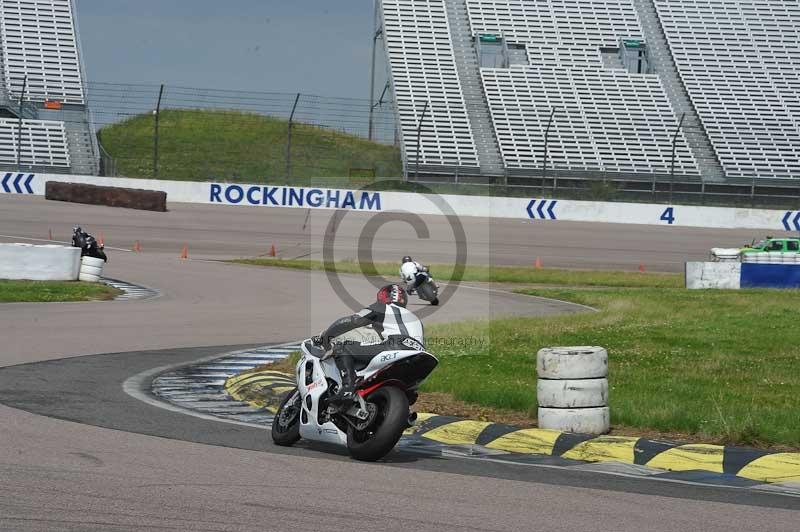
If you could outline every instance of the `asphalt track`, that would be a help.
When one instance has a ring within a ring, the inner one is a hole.
[[[0,234],[46,239],[49,227],[66,237],[72,223],[101,228],[109,245],[140,239],[143,254],[112,253],[107,275],[160,289],[161,297],[142,301],[44,305],[12,304],[0,306],[0,367],[122,351],[139,354],[97,356],[0,371],[16,378],[0,383],[0,398],[30,411],[0,405],[0,530],[299,530],[323,527],[396,530],[517,530],[524,527],[548,530],[602,529],[629,530],[797,530],[798,500],[766,495],[747,500],[724,488],[686,488],[666,493],[645,489],[637,479],[593,480],[588,476],[568,478],[545,472],[527,473],[469,462],[411,459],[382,464],[360,464],[317,449],[296,449],[281,454],[254,434],[237,439],[239,428],[178,415],[120,396],[119,379],[165,361],[178,362],[209,353],[201,347],[264,344],[306,337],[346,310],[323,274],[285,270],[269,270],[177,258],[181,245],[189,244],[191,257],[252,256],[256,238],[266,245],[290,224],[303,224],[295,212],[224,207],[206,208],[179,207],[164,215],[0,197]],[[486,315],[549,313],[568,309],[556,303],[536,301],[463,287],[432,321]],[[479,224],[476,229],[505,242],[493,261],[522,257],[519,235],[508,228],[490,231]],[[574,244],[601,250],[620,238],[620,227],[598,234],[576,226]],[[422,249],[400,230],[376,255],[394,258],[400,248]],[[370,284],[349,276],[343,282],[358,299],[372,296]],[[444,241],[426,244],[445,261]],[[664,249],[648,246],[653,257],[670,258]],[[76,419],[77,403],[95,419]],[[296,240],[313,248],[313,237],[302,237],[295,227]],[[32,414],[46,410],[65,419]],[[28,395],[14,394],[23,383]],[[263,232],[246,228],[265,223]],[[212,434],[226,441],[203,441]],[[500,251],[504,245],[517,253]]]
[[[40,197],[17,197],[0,195],[0,235],[23,236],[46,239],[51,229],[56,240],[68,240],[73,225],[82,225],[95,235],[102,231],[107,245],[129,250],[138,239],[144,253],[162,253],[176,258],[185,244],[192,258],[249,257],[266,254],[273,243],[282,257],[322,258],[322,241],[333,240],[336,259],[354,259],[358,257],[358,244],[366,225],[376,214],[351,212],[344,215],[334,236],[326,232],[333,211],[258,207],[170,204],[170,212],[158,213],[49,202]],[[455,260],[457,244],[465,246],[470,264],[532,265],[538,256],[545,267],[589,268],[637,270],[641,263],[650,271],[682,272],[685,260],[705,260],[711,247],[737,247],[765,235],[758,231],[568,222],[538,221],[465,217],[460,219],[467,241],[456,243],[449,223],[443,216],[421,216],[429,231],[427,238],[417,238],[408,222],[395,220],[381,226],[371,247],[376,260],[393,261],[410,252],[427,263],[451,263]],[[15,239],[0,236],[0,241],[11,241]]]

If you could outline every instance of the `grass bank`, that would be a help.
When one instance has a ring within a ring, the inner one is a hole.
[[[104,284],[77,282],[39,281],[22,281],[0,280],[0,303],[19,302],[66,302],[104,300],[109,300],[120,294],[119,290]]]
[[[546,285],[600,287],[677,288],[683,286],[683,276],[678,274],[643,273],[633,272],[545,269],[536,269],[532,267],[517,267],[470,265],[465,267],[461,280],[475,282],[517,283],[532,285]],[[238,259],[231,262],[252,265],[270,267],[280,267],[305,270],[326,271],[381,276],[391,279],[398,279],[399,263],[377,263],[363,266],[353,261],[343,261],[328,265],[318,260],[266,258]],[[430,265],[432,275],[436,280],[449,281],[454,277],[454,265],[435,265]]]
[[[292,149],[290,153],[290,179],[286,179],[288,124],[286,120],[257,114],[218,110],[167,110],[159,114],[159,178],[180,180],[224,180],[230,182],[308,184],[313,177],[315,185],[354,186],[371,182],[374,177],[402,176],[402,167],[399,148],[372,142],[362,138],[337,131],[296,122],[292,128]],[[143,114],[105,127],[98,132],[99,141],[115,161],[117,176],[148,178],[153,177],[153,115]]]
[[[519,318],[429,326],[427,330],[428,343],[442,362],[425,386],[426,391],[444,393],[459,401],[526,414],[532,419],[536,414],[535,353],[541,346],[568,345],[602,345],[610,351],[610,401],[613,425],[618,433],[633,432],[745,445],[800,447],[800,326],[800,293],[793,291],[745,290],[741,291],[688,291],[680,289],[633,288],[526,289],[522,292],[576,302],[597,308],[601,312],[549,318]]]

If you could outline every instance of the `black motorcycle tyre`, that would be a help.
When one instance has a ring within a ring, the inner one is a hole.
[[[290,446],[300,440],[300,436],[299,432],[301,409],[299,394],[297,387],[286,393],[281,402],[279,407],[274,416],[271,431],[272,440],[276,445],[283,446]],[[280,426],[280,418],[282,412],[291,398],[298,395],[298,400],[297,411],[293,420],[289,426],[285,428]]]
[[[438,298],[437,298],[431,281],[429,281],[424,283],[417,288],[418,293],[420,298],[431,303],[433,305],[438,305]]]
[[[384,386],[366,397],[364,401],[374,403],[378,408],[378,413],[374,422],[364,431],[357,431],[354,427],[350,426],[347,433],[347,446],[350,454],[354,459],[364,461],[376,461],[382,458],[392,450],[399,440],[404,430],[408,427],[409,411],[409,405],[406,393],[393,386]]]

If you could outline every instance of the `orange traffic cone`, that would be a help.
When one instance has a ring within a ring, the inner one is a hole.
[[[268,255],[271,257],[276,257],[277,253],[276,252],[276,248],[274,244],[272,244],[270,248],[269,253]]]
[[[134,244],[133,249],[134,252],[141,252],[141,246],[140,241],[136,240]]]
[[[188,259],[188,246],[186,245],[184,245],[181,252],[180,258],[183,259]]]
[[[541,269],[542,267],[542,263],[540,258],[538,257],[537,257],[534,264],[535,269]]]
[[[644,263],[640,263],[638,270],[641,273],[645,273],[646,271],[646,269]]]

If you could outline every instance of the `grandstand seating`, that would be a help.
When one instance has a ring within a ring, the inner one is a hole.
[[[11,166],[17,164],[17,118],[22,117],[22,135],[21,164],[25,167],[50,171],[89,174],[97,173],[99,169],[98,150],[94,128],[85,98],[85,83],[80,61],[79,45],[74,21],[72,0],[0,0],[0,116],[7,117],[0,122],[0,136],[4,145],[0,148],[0,165]],[[23,106],[19,106],[19,96],[26,76],[27,82]]]
[[[473,33],[500,33],[507,39],[519,42],[533,43],[552,50],[554,45],[567,45],[584,47],[616,46],[621,38],[642,37],[632,0],[541,0],[533,2],[520,0],[467,0]]]
[[[530,64],[509,69],[482,69],[484,88],[505,163],[507,168],[537,168],[542,166],[545,127],[552,109],[557,109],[548,139],[548,165],[558,169],[632,173],[667,173],[671,172],[672,138],[678,121],[657,76],[627,73],[620,63],[616,69],[608,69],[601,56],[601,49],[618,47],[621,39],[643,39],[633,0],[599,0],[526,2],[506,0],[466,0],[473,32],[477,34],[498,34],[510,42],[525,43]],[[682,134],[677,147],[674,170],[676,174],[699,175],[699,170]]]
[[[21,164],[30,167],[55,167],[70,168],[70,158],[65,130],[63,122],[39,120],[22,120],[21,136],[23,140],[20,155]],[[15,119],[0,119],[0,165],[11,166],[16,165],[18,156],[17,149],[17,138],[19,131],[19,121]]]
[[[521,69],[484,69],[482,73],[490,108],[504,158],[508,168],[536,168],[541,166],[544,152],[544,133],[552,109],[557,108],[548,140],[548,165],[560,169],[630,173],[669,173],[671,165],[671,137],[676,127],[675,118],[656,76],[637,76],[621,71],[566,70],[554,68],[525,68]],[[687,147],[682,142],[676,153],[675,174],[697,174],[696,165]]]
[[[757,2],[725,2],[702,0],[655,0],[656,8],[682,79],[709,135],[727,176],[800,177],[800,29],[800,3],[793,0],[764,0]]]
[[[425,100],[436,101],[434,125],[422,135],[422,160],[428,165],[485,167],[473,158],[478,135],[486,130],[472,106],[477,105],[472,82],[464,87],[471,61],[463,59],[464,51],[453,51],[453,27],[473,39],[490,34],[515,50],[515,61],[476,61],[485,106],[490,111],[491,123],[505,168],[518,174],[527,169],[533,175],[542,166],[545,127],[553,107],[558,109],[548,139],[548,167],[568,171],[667,174],[672,167],[672,139],[682,114],[687,118],[677,138],[674,171],[678,174],[713,180],[729,177],[800,177],[800,2],[796,0],[549,0],[382,0],[383,21],[407,163],[413,166],[417,123]],[[631,73],[615,54],[624,39],[644,42],[650,54],[646,70]],[[468,28],[447,18],[463,3],[468,14]],[[481,138],[478,153],[484,158],[486,141]]]
[[[28,79],[27,97],[33,100],[56,100],[67,103],[84,104],[84,93],[70,0],[0,0],[0,33],[7,89],[19,91],[26,75]]]
[[[419,163],[427,165],[478,167],[478,160],[453,54],[444,0],[384,0],[382,4],[384,20],[384,36],[391,69],[397,108],[402,132],[404,157],[410,167],[417,163],[417,128],[427,101],[428,107],[421,131]]]

